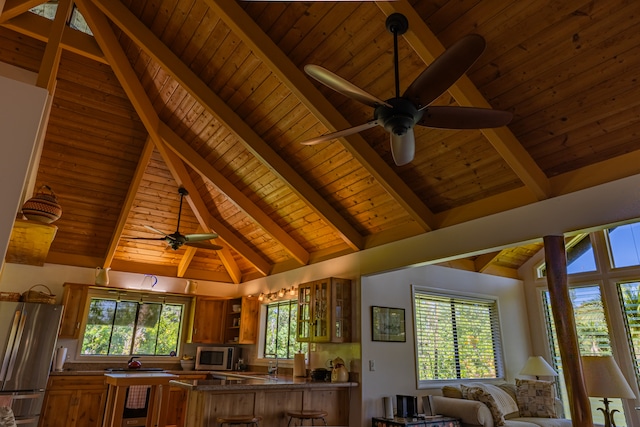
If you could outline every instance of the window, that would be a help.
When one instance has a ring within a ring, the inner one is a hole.
[[[640,292],[640,282],[634,281],[635,282],[621,283],[618,284],[618,294],[620,299],[623,312],[623,317],[625,322],[628,342],[630,343],[633,357],[634,368],[636,375],[636,381],[640,380]]]
[[[567,240],[566,240],[567,274],[573,274],[587,272],[592,272],[597,270],[593,248],[589,234],[581,234]],[[546,265],[543,263],[538,269],[538,278],[546,277]]]
[[[581,355],[611,355],[611,342],[601,293],[598,284],[589,286],[573,287],[568,291],[573,306],[579,350]],[[543,297],[547,330],[550,338],[550,347],[555,367],[559,375],[557,379],[564,408],[569,408],[568,396],[564,379],[555,326],[553,319],[550,302],[550,295],[548,291],[543,291]],[[591,405],[594,422],[599,423],[604,423],[602,415],[597,409],[600,405],[597,398],[591,398]],[[616,409],[622,412],[622,403],[620,399],[610,399],[612,409]],[[565,410],[565,417],[570,418],[570,412]]]
[[[103,292],[98,295],[91,296],[86,324],[82,340],[81,355],[86,356],[150,356],[169,356],[178,354],[179,350],[181,332],[185,308],[184,302],[174,301],[168,302],[163,298],[157,298],[137,293],[118,293],[114,296],[107,292]],[[148,301],[143,300],[144,296]]]
[[[84,18],[80,13],[74,4],[68,24],[71,28],[85,33],[89,35],[93,35]],[[54,20],[57,11],[58,3],[57,1],[50,1],[34,7],[29,10],[31,12],[51,20]]]
[[[297,299],[288,300],[271,303],[266,306],[266,313],[264,355],[265,358],[272,358],[293,359],[295,353],[300,352],[307,352],[307,343],[298,343],[296,339],[297,335]]]
[[[619,268],[631,266],[636,266],[640,265],[640,223],[635,223],[611,228],[606,230],[611,253],[612,263],[614,268]]]
[[[470,298],[422,291],[416,289],[414,293],[415,333],[419,382],[438,380],[503,378],[504,374],[497,302],[493,300]]]

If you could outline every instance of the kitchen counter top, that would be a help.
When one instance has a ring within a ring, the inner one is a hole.
[[[302,388],[306,389],[311,388],[342,388],[357,387],[359,384],[352,382],[331,382],[313,381],[306,378],[287,376],[279,376],[275,377],[267,376],[258,377],[250,375],[234,374],[227,376],[223,374],[217,378],[200,380],[201,379],[178,379],[170,381],[171,385],[195,391],[245,390],[266,389],[287,389]]]
[[[176,375],[206,375],[212,371],[181,370],[181,369],[172,370],[174,369],[169,369],[161,371],[141,371],[133,370],[113,371],[94,369],[88,370],[72,370],[56,371],[50,372],[49,376],[83,376],[102,375],[114,373],[133,373],[137,372],[142,373],[155,373],[161,372],[168,373]]]

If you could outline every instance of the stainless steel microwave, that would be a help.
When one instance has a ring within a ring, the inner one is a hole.
[[[230,346],[211,347],[197,346],[195,369],[198,370],[233,370],[238,360],[238,349]]]

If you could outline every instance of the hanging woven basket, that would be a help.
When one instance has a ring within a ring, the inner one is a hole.
[[[62,213],[62,209],[53,190],[48,185],[43,185],[35,196],[25,202],[22,208],[22,213],[27,219],[46,223],[51,223],[59,219]]]

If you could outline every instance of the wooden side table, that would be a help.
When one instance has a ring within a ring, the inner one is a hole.
[[[443,416],[432,416],[424,418],[404,418],[396,417],[392,419],[382,418],[372,418],[372,427],[403,427],[407,426],[416,427],[461,427],[460,421],[455,418]]]

